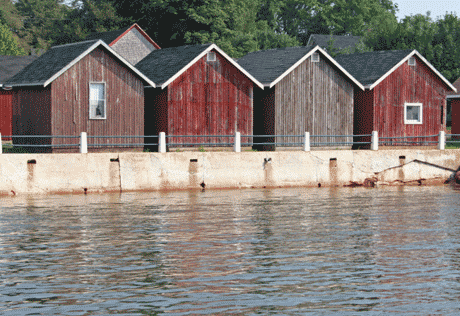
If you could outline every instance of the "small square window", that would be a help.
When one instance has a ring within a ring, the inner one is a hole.
[[[410,57],[408,60],[408,65],[411,66],[415,66],[416,64],[416,62],[415,57]]]
[[[404,112],[404,120],[405,124],[422,124],[422,119],[423,115],[422,110],[422,104],[420,103],[405,103]]]
[[[89,119],[106,119],[106,102],[105,83],[90,83],[89,106]]]
[[[207,61],[216,61],[216,53],[214,52],[208,52],[207,55]]]
[[[312,56],[312,62],[318,62],[320,61],[320,57],[318,53],[313,53]]]

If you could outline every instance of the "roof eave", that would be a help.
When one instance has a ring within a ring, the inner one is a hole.
[[[128,62],[121,56],[117,53],[109,46],[105,42],[101,40],[97,40],[95,43],[72,61],[46,81],[44,83],[44,88],[48,85],[69,69],[97,47],[100,45],[104,46],[105,48],[117,58],[146,82],[150,85],[154,87],[156,86],[155,83]]]
[[[258,86],[262,89],[264,89],[264,85],[261,83],[250,74],[223,51],[215,44],[211,44],[209,47],[204,50],[190,62],[174,75],[161,85],[162,90],[166,87],[189,68],[210,51],[214,49],[228,61],[244,74]]]
[[[269,87],[271,88],[275,85],[294,69],[296,68],[309,57],[314,53],[317,51],[319,51],[346,76],[361,89],[364,90],[364,86],[357,80],[347,71],[324,50],[318,45],[315,46],[315,47],[311,49],[308,53],[301,58],[295,63],[290,67],[281,75],[275,80],[271,83]]]
[[[416,55],[443,81],[452,91],[457,92],[457,89],[430,63],[416,50],[414,50],[411,52],[404,58],[386,73],[374,83],[371,85],[369,89],[373,89],[376,86],[398,68],[411,57],[414,55]]]

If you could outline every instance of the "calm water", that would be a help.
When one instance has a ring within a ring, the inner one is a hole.
[[[70,195],[0,198],[0,315],[101,315],[106,314],[239,315],[271,314],[284,315],[380,315],[393,314],[416,315],[460,315],[460,191],[447,187],[295,189],[153,193],[130,193],[98,195]]]

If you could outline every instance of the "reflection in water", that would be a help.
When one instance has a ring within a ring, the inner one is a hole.
[[[400,313],[417,315],[440,314],[457,314],[459,310],[459,231],[458,192],[449,187],[407,187],[370,189],[358,188],[247,190],[134,193],[96,195],[68,195],[0,198],[0,314],[24,315],[33,314],[48,315],[157,314],[257,314],[280,313],[303,315],[309,313],[347,315]]]

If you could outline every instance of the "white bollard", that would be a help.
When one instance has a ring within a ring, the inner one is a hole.
[[[445,148],[446,140],[446,136],[444,131],[440,131],[439,134],[438,149],[440,150],[444,150]]]
[[[166,153],[166,137],[165,132],[160,132],[159,137],[159,144],[158,151],[161,153]]]
[[[304,135],[304,146],[303,150],[306,151],[310,151],[310,134],[309,132],[305,132]]]
[[[240,132],[235,132],[234,141],[234,152],[241,152],[241,137]]]
[[[85,132],[81,132],[80,141],[80,153],[87,153],[87,133]]]
[[[378,131],[374,131],[372,132],[371,143],[371,150],[378,150]]]

